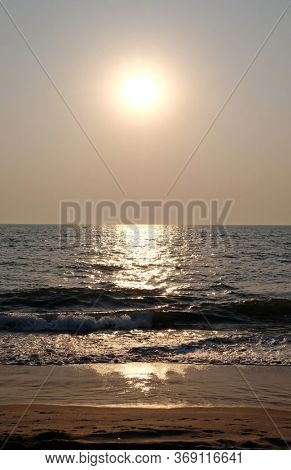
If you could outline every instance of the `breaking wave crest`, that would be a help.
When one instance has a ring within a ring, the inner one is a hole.
[[[160,329],[210,329],[214,328],[223,329],[234,326],[238,328],[241,326],[264,327],[268,325],[286,326],[290,325],[291,315],[291,301],[287,299],[253,299],[235,302],[223,303],[206,302],[196,305],[191,305],[186,309],[176,309],[173,301],[167,307],[155,308],[131,308],[127,310],[113,310],[94,312],[86,311],[80,312],[37,312],[3,312],[0,316],[0,330],[26,332],[51,332],[60,333],[65,332],[79,334],[103,330],[107,330]]]
[[[41,316],[34,314],[8,314],[0,316],[0,330],[23,332],[40,332],[69,333],[80,334],[103,330],[128,330],[140,328],[148,328],[151,326],[150,319],[142,314],[134,318],[130,317],[128,314],[97,317],[93,316],[66,314]]]

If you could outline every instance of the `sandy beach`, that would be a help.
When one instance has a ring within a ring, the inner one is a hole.
[[[65,406],[33,405],[29,409],[24,405],[0,406],[0,427],[1,445],[8,449],[114,449],[178,448],[191,449],[288,449],[291,445],[291,412],[279,410],[256,408],[185,408],[163,409],[79,407]]]
[[[291,445],[291,414],[289,393],[290,371],[285,367],[260,367],[200,366],[176,364],[112,364],[80,366],[41,367],[1,366],[0,371],[0,432],[1,446],[7,449],[76,449],[80,448],[95,449],[167,448],[212,449],[288,449]]]

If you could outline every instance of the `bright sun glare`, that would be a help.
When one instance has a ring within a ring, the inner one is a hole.
[[[141,109],[151,107],[156,104],[160,94],[160,88],[158,82],[151,77],[146,75],[136,75],[130,77],[125,81],[123,91],[126,102],[131,106],[135,108]]]

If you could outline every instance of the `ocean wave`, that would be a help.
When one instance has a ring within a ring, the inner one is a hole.
[[[183,288],[172,294],[165,293],[162,289],[147,289],[121,288],[111,283],[104,283],[95,288],[85,287],[46,287],[33,289],[12,291],[0,291],[0,311],[19,311],[23,310],[30,311],[47,311],[73,308],[74,312],[79,308],[96,310],[97,307],[111,308],[123,306],[133,306],[142,307],[162,305],[166,303],[175,307],[181,306],[196,309],[204,310],[218,308],[225,310],[229,309],[242,314],[250,311],[256,314],[265,313],[271,314],[277,311],[291,313],[291,300],[287,298],[253,296],[239,291],[233,286],[223,283],[211,284],[199,293],[194,289],[192,294],[189,287],[184,292]],[[214,290],[224,290],[235,291],[234,296],[227,300],[220,298],[205,301],[209,292]]]
[[[161,293],[158,289],[152,291],[137,289],[118,289],[108,285],[103,288],[96,288],[96,289],[84,287],[80,288],[52,287],[16,291],[0,292],[0,311],[11,311],[28,310],[43,311],[71,309],[96,309],[96,307],[109,308],[124,306],[129,307],[133,305],[153,306],[162,300]]]
[[[291,300],[282,298],[254,298],[256,299],[251,299],[233,302],[229,303],[222,303],[221,308],[227,311],[238,314],[243,321],[244,318],[253,321],[257,320],[266,321],[270,320],[279,321],[290,321],[291,315]]]
[[[235,326],[237,329],[246,325],[254,327],[281,326],[287,329],[291,324],[291,301],[286,299],[266,299],[262,300],[253,299],[219,304],[208,302],[183,310],[178,310],[171,305],[167,307],[157,308],[145,308],[106,312],[77,312],[45,313],[5,312],[0,315],[0,330],[27,332],[65,332],[78,334],[103,330],[116,330],[149,329],[157,330],[162,329],[225,329]]]
[[[86,333],[103,330],[130,330],[139,328],[144,329],[151,327],[151,321],[150,317],[142,314],[132,318],[129,314],[95,317],[97,316],[76,315],[68,314],[50,315],[44,316],[33,314],[5,314],[0,316],[0,330],[22,332],[42,332],[65,333],[81,334]]]

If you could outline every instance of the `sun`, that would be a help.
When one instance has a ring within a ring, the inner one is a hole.
[[[152,107],[158,102],[161,92],[159,84],[153,77],[147,75],[139,74],[128,77],[125,81],[123,85],[123,95],[125,100],[127,104],[136,109],[144,109]]]

